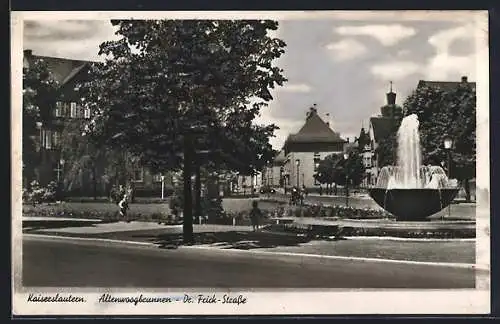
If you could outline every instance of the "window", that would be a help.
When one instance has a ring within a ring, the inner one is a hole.
[[[44,148],[49,149],[53,148],[52,147],[52,134],[50,130],[44,130],[43,133],[43,144]]]
[[[71,102],[70,105],[70,117],[73,118],[77,118],[77,109],[76,102]]]
[[[141,168],[137,168],[133,173],[133,181],[136,182],[143,182],[144,180],[143,178],[144,174],[144,170]]]
[[[62,115],[62,102],[58,102],[60,101],[56,102],[55,115],[55,117],[61,117]]]
[[[84,117],[85,119],[89,119],[90,117],[90,108],[84,108]]]
[[[60,133],[56,131],[54,131],[52,135],[52,145],[55,149],[56,148],[60,146]]]
[[[156,182],[161,182],[161,180],[162,174],[155,174],[153,177],[153,181]]]
[[[69,103],[65,102],[63,103],[62,104],[62,116],[65,117],[69,116]]]

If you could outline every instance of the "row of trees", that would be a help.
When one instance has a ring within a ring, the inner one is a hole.
[[[346,160],[343,154],[332,154],[327,156],[319,162],[317,173],[315,176],[316,180],[320,183],[327,186],[327,191],[331,191],[333,186],[345,186],[347,180],[349,185],[358,186],[360,185],[364,178],[365,170],[360,152],[357,147],[348,153],[348,157]]]

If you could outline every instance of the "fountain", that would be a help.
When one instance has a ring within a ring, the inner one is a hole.
[[[397,135],[398,139],[397,161],[396,166],[386,166],[381,169],[375,186],[370,189],[370,195],[379,206],[396,216],[397,221],[422,221],[446,207],[452,202],[459,190],[457,180],[449,179],[444,171],[440,166],[422,165],[420,139],[418,130],[419,124],[418,117],[413,114],[403,118]]]

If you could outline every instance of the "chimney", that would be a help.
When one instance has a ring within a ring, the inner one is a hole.
[[[330,126],[330,114],[328,113],[326,113],[326,124],[329,128]]]
[[[349,137],[347,137],[346,140],[347,143],[351,142],[350,141]]]
[[[316,104],[313,104],[313,106],[309,108],[309,112],[306,115],[306,119],[308,119],[312,116],[318,113],[317,112]]]
[[[462,76],[461,80],[463,84],[464,83],[467,83],[468,81],[468,77],[466,76]]]
[[[390,89],[389,93],[386,94],[387,98],[387,105],[395,105],[396,101],[396,92],[395,94],[392,90],[392,81],[390,81]]]

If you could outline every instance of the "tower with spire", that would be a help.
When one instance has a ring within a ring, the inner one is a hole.
[[[390,81],[390,86],[389,91],[386,95],[386,99],[387,101],[385,105],[380,108],[381,113],[382,117],[391,118],[395,119],[403,116],[403,112],[402,108],[398,105],[396,103],[396,94],[393,90],[393,83],[394,82]]]

